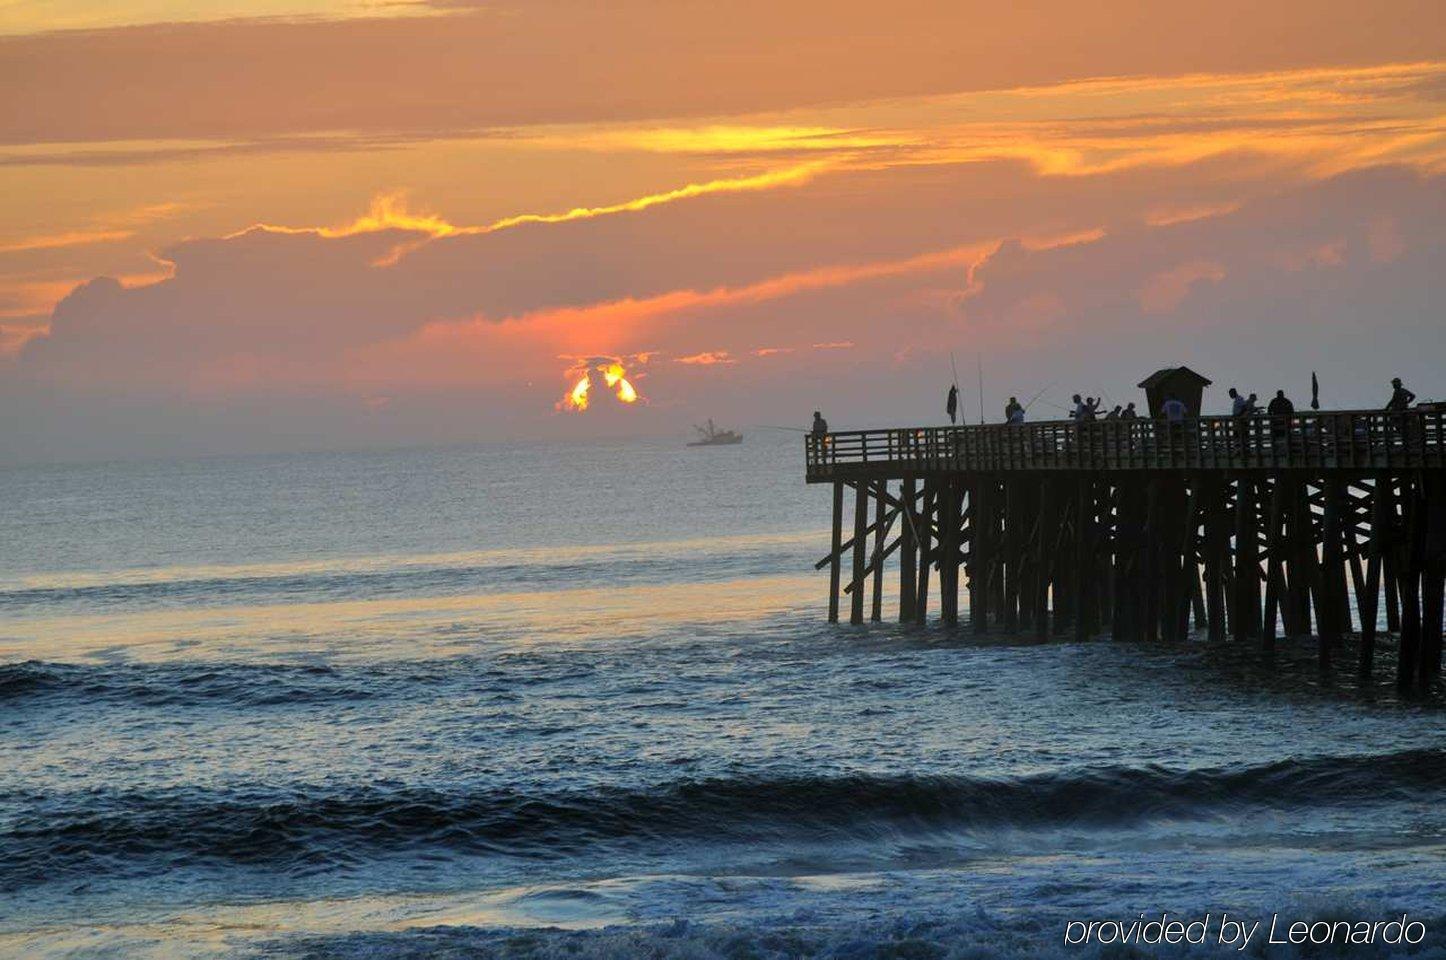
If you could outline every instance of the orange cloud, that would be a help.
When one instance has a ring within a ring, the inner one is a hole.
[[[554,224],[617,214],[643,211],[655,206],[707,195],[768,190],[805,184],[834,165],[827,161],[815,161],[749,176],[717,179],[638,197],[612,204],[575,208],[555,213],[531,213],[508,216],[484,225],[458,226],[438,215],[409,209],[404,191],[379,194],[373,198],[366,213],[347,224],[327,227],[296,227],[257,223],[227,237],[234,238],[255,230],[288,234],[312,234],[330,239],[389,230],[423,234],[426,239],[400,244],[375,262],[379,266],[390,266],[429,239],[452,236],[486,234],[525,224]]]
[[[0,253],[12,253],[39,250],[48,250],[125,240],[134,236],[134,230],[87,230],[29,237],[0,246]]]
[[[736,362],[730,355],[728,351],[708,351],[677,358],[678,363],[689,365],[708,365],[731,364]]]
[[[1157,206],[1146,212],[1145,221],[1150,226],[1168,226],[1233,213],[1241,207],[1240,201],[1225,201],[1216,203],[1180,204],[1166,204]]]
[[[902,146],[918,142],[909,135],[870,133],[829,126],[799,126],[714,124],[701,126],[585,128],[562,128],[554,132],[515,136],[518,142],[569,150],[588,149],[606,152],[623,151],[641,151],[665,153],[763,153],[779,151],[837,151]]]
[[[626,298],[574,307],[549,308],[496,321],[478,318],[461,321],[435,321],[424,326],[416,336],[424,340],[438,340],[467,335],[469,331],[504,337],[524,333],[553,340],[570,353],[617,351],[625,340],[636,335],[644,324],[688,311],[758,303],[814,291],[928,272],[968,267],[981,260],[998,245],[995,240],[896,259],[823,267],[781,275],[741,286],[722,286],[706,290],[681,289],[646,298]],[[814,345],[820,349],[852,347],[850,340]]]

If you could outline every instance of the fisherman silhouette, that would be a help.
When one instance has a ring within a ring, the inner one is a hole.
[[[957,385],[951,385],[947,394],[946,407],[946,411],[952,424],[957,423],[958,401],[958,389]]]
[[[819,438],[825,436],[828,432],[828,426],[827,422],[821,415],[820,411],[814,411],[811,432],[812,436]]]
[[[1120,415],[1120,419],[1125,420],[1132,420],[1137,419],[1138,415],[1135,404],[1132,400],[1126,406]]]
[[[1254,394],[1247,398],[1239,393],[1236,388],[1231,387],[1228,392],[1232,400],[1232,415],[1237,421],[1234,426],[1234,432],[1242,456],[1248,452],[1249,431],[1249,425],[1245,418],[1254,411]]]
[[[1393,391],[1385,410],[1393,412],[1404,412],[1416,398],[1415,394],[1403,386],[1402,380],[1398,377],[1391,380]]]
[[[1267,406],[1267,413],[1272,416],[1271,434],[1273,443],[1279,443],[1287,438],[1291,418],[1295,411],[1294,404],[1285,395],[1283,389],[1278,389],[1275,396]]]
[[[1015,396],[1011,396],[1008,401],[1005,407],[1005,422],[1010,424],[1023,422],[1024,416],[1024,407],[1020,404]]]

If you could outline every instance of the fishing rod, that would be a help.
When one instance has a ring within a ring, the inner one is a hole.
[[[982,367],[982,354],[977,354],[978,395],[979,399],[979,421],[980,425],[984,425],[984,397]]]
[[[1023,406],[1026,411],[1041,397],[1043,393],[1057,384],[1058,380],[1052,382],[1045,387],[1036,392]]]
[[[784,431],[802,433],[811,433],[809,429],[772,425],[755,425],[753,429],[767,429]]]

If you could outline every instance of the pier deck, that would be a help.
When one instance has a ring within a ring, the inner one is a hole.
[[[1399,639],[1395,679],[1404,690],[1426,686],[1440,675],[1446,559],[1446,410],[1419,408],[1403,412],[1322,410],[1283,417],[1201,417],[1174,424],[1150,419],[942,427],[904,427],[833,433],[805,438],[806,482],[833,484],[831,550],[816,566],[830,569],[829,618],[837,621],[843,596],[850,597],[850,622],[870,620],[882,620],[886,563],[897,557],[897,611],[901,622],[929,623],[932,593],[938,624],[958,625],[962,583],[973,629],[1089,637],[1105,631],[1120,639],[1183,640],[1194,626],[1215,641],[1254,642],[1270,653],[1279,636],[1316,639],[1322,666],[1328,669],[1348,636],[1356,642],[1359,670],[1371,673],[1380,628]],[[847,538],[845,501],[852,490],[852,536]]]
[[[823,438],[806,437],[807,482],[818,483],[840,479],[917,477],[965,471],[1179,471],[1183,470],[1308,471],[1373,471],[1446,467],[1446,410],[1388,413],[1377,410],[1313,412],[1286,417],[1199,417],[1175,425],[1152,419],[1042,422],[1013,425],[890,428],[832,433]]]

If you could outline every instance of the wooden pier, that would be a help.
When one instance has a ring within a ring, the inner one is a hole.
[[[1372,671],[1380,615],[1398,642],[1397,681],[1403,690],[1425,686],[1440,673],[1446,550],[1446,411],[1415,409],[1406,412],[1328,411],[1281,416],[1197,417],[1174,423],[1151,419],[881,429],[808,436],[805,445],[807,482],[833,484],[832,548],[817,566],[830,568],[829,618],[837,622],[845,598],[851,623],[881,620],[886,561],[896,556],[898,618],[905,622],[927,623],[932,599],[942,625],[958,625],[962,571],[971,628],[1084,638],[1107,632],[1120,639],[1182,641],[1193,626],[1215,641],[1258,644],[1270,653],[1279,637],[1315,637],[1323,667],[1356,635],[1360,671]],[[852,506],[851,536],[844,519]]]

